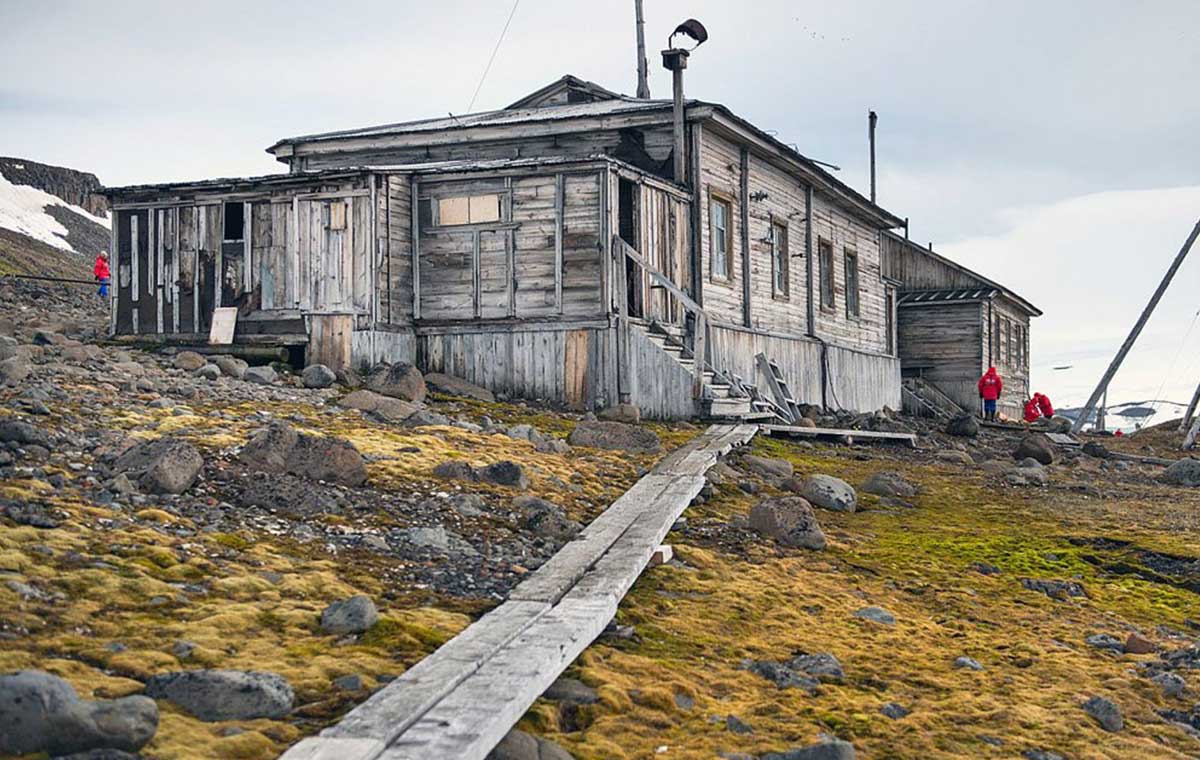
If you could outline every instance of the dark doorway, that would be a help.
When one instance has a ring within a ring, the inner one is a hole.
[[[635,182],[619,178],[618,207],[618,224],[620,237],[632,247],[638,251],[638,214],[639,188]],[[642,279],[640,268],[626,256],[624,262],[625,269],[627,310],[629,315],[640,318],[643,314],[642,301]]]

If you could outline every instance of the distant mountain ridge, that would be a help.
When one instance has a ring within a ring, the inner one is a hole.
[[[61,199],[70,205],[77,206],[97,217],[109,217],[108,199],[98,193],[103,186],[94,174],[64,167],[59,167],[14,157],[0,157],[0,174],[13,184],[30,186],[44,191]]]

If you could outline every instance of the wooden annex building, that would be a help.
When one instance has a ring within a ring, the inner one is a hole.
[[[854,410],[899,408],[906,294],[911,284],[884,271],[883,242],[903,223],[813,162],[719,104],[687,99],[676,130],[673,101],[631,98],[568,75],[498,111],[281,139],[268,149],[290,171],[265,177],[112,188],[115,285],[112,331],[118,335],[180,345],[205,343],[215,307],[239,308],[235,347],[291,347],[298,360],[321,361],[336,368],[399,361],[454,375],[513,396],[546,399],[586,410],[628,401],[650,418],[745,417],[763,409],[751,401],[764,381],[761,355],[774,361],[797,402]]]

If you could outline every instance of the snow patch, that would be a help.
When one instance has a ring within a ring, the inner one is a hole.
[[[76,252],[67,241],[68,229],[45,211],[50,206],[61,206],[107,229],[111,224],[110,219],[94,216],[81,207],[70,204],[51,194],[31,186],[13,184],[0,173],[0,228],[9,229],[63,250]]]

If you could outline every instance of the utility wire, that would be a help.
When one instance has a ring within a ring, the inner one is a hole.
[[[1173,374],[1175,366],[1186,345],[1187,341],[1196,325],[1198,319],[1200,319],[1200,310],[1196,311],[1189,326],[1183,337],[1175,355],[1172,360],[1167,371],[1164,375],[1157,391],[1154,396],[1155,399],[1161,399],[1163,390],[1166,384]],[[1158,401],[1151,403],[1151,407],[1158,411]]]
[[[467,113],[471,113],[483,85],[497,55],[511,22],[520,3],[520,0],[515,0],[514,4],[506,21],[494,48],[489,58],[479,82],[468,107]]]

